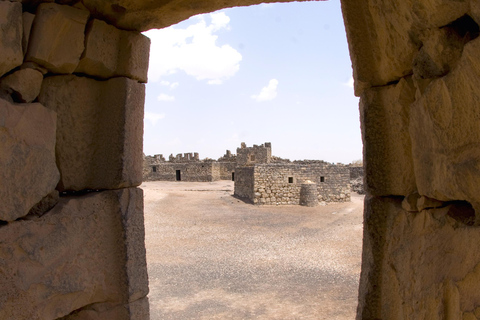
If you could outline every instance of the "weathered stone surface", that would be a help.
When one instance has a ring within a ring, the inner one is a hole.
[[[22,42],[22,5],[18,2],[0,1],[0,76],[1,76],[18,66],[22,64],[23,59]]]
[[[432,81],[426,88],[424,94],[412,105],[410,120],[410,135],[412,139],[412,151],[416,178],[419,193],[428,197],[442,201],[459,200],[466,200],[473,204],[476,209],[480,211],[480,195],[477,191],[480,180],[480,118],[477,113],[480,108],[480,61],[477,56],[480,49],[480,38],[468,43],[465,47],[461,58],[455,68],[446,76]]]
[[[27,50],[31,29],[35,16],[35,15],[28,12],[23,12],[22,16],[23,20],[23,29],[22,48],[23,52],[25,55]]]
[[[124,32],[121,36],[120,47],[118,65],[116,74],[122,76],[124,75],[130,78],[135,79],[146,84],[147,79],[150,45],[150,39],[144,35],[133,32]]]
[[[426,29],[443,27],[461,17],[469,11],[469,1],[447,1],[443,0],[411,1],[396,0],[384,1],[370,0],[366,1],[342,0],[342,8],[350,50],[350,54],[353,64],[355,83],[355,91],[358,96],[367,88],[371,86],[382,86],[401,78],[412,73],[412,61],[418,49],[422,46],[421,31]]]
[[[241,6],[248,6],[262,3],[281,2],[290,2],[287,0],[266,0],[262,1],[256,0],[232,0],[227,2],[220,0],[205,0],[201,1],[189,0],[166,0],[161,2],[145,0],[84,0],[83,3],[91,12],[96,12],[98,16],[102,16],[102,19],[122,29],[131,30],[143,31],[155,28],[163,28],[187,19],[192,16],[199,14],[212,12],[223,8]]]
[[[5,77],[0,80],[0,85],[3,90],[9,91],[12,95],[15,101],[20,102],[24,102],[29,103],[36,99],[40,92],[41,86],[43,79],[43,74],[36,70],[27,68],[25,69],[21,69]]]
[[[478,230],[463,223],[455,213],[466,211],[461,204],[454,204],[442,208],[425,210],[418,213],[408,213],[402,210],[399,200],[384,198],[371,198],[366,201],[366,222],[364,232],[364,248],[360,289],[360,300],[357,319],[462,319],[462,313],[473,313],[480,302],[480,295],[478,291],[478,282],[480,278],[480,252],[476,249],[480,236]]]
[[[148,298],[146,297],[127,304],[113,307],[109,304],[98,304],[90,305],[75,312],[61,319],[63,320],[93,320],[116,319],[141,320],[150,320],[149,303]]]
[[[13,222],[1,227],[0,240],[0,267],[2,291],[0,293],[0,319],[57,319],[90,305],[97,304],[99,309],[104,312],[120,307],[127,311],[115,313],[118,317],[102,319],[143,319],[130,317],[137,302],[148,294],[148,283],[145,258],[143,216],[143,190],[133,188],[116,191],[107,191],[80,196],[61,198],[60,203],[47,213],[40,217]]]
[[[59,180],[59,173],[55,163],[55,149],[56,113],[38,104],[32,104],[14,105],[0,99],[0,197],[1,201],[0,212],[0,220],[11,221],[26,215],[31,208],[54,189]]]
[[[102,21],[94,19],[90,22],[87,29],[86,42],[86,47],[75,73],[84,73],[93,76],[107,79],[114,76],[125,76],[139,81],[145,83],[147,78],[150,42],[149,38],[139,33],[120,30]]]
[[[114,78],[107,81],[98,81],[88,78],[71,75],[49,77],[44,80],[41,93],[38,99],[47,107],[57,112],[58,116],[56,153],[58,166],[61,173],[60,190],[113,189],[140,185],[142,181],[143,110],[145,89],[143,84],[127,78]]]
[[[84,33],[87,20],[89,16],[89,12],[73,8],[65,5],[61,5],[53,3],[43,3],[38,6],[29,41],[28,49],[25,59],[40,64],[52,72],[56,73],[65,74],[72,73],[78,65],[80,57],[84,49]]]
[[[411,150],[411,143],[408,129],[409,123],[410,106],[415,100],[415,89],[410,78],[400,80],[399,84],[365,90],[361,97],[360,108],[360,115],[362,124],[362,135],[364,146],[364,160],[366,189],[372,194],[381,196],[394,195],[401,195],[405,196],[415,191],[416,187]]]

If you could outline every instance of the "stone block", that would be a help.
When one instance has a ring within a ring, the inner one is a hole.
[[[476,249],[480,237],[477,228],[471,228],[459,221],[455,214],[462,210],[464,204],[454,203],[442,208],[429,209],[416,213],[408,213],[401,209],[400,198],[368,197],[365,203],[364,237],[362,259],[362,268],[357,319],[463,319],[457,315],[466,311],[474,311],[480,300],[478,285],[480,278],[480,252]]]
[[[411,107],[410,116],[410,133],[412,144],[412,153],[418,192],[422,195],[441,201],[465,200],[471,203],[477,211],[480,210],[480,195],[477,190],[480,183],[480,118],[478,114],[480,107],[480,65],[477,54],[480,50],[480,37],[465,45],[462,55],[455,68],[444,77],[431,81],[423,93]]]
[[[355,83],[355,91],[358,96],[367,88],[373,86],[382,86],[394,81],[398,81],[402,77],[411,74],[413,57],[422,45],[419,30],[443,27],[461,17],[469,11],[469,1],[456,1],[434,0],[425,1],[407,0],[378,1],[374,0],[361,1],[351,0],[342,0],[342,10],[349,44],[350,54],[353,64]]]
[[[372,194],[380,196],[395,195],[408,195],[416,190],[415,177],[413,167],[411,144],[409,133],[409,121],[410,105],[415,101],[415,89],[410,78],[402,79],[398,84],[364,90],[360,103],[360,114],[362,125],[362,135],[364,147],[364,161],[366,190]]]
[[[0,77],[16,67],[22,64],[23,59],[22,42],[22,4],[18,2],[0,1]]]
[[[140,185],[142,181],[143,110],[145,90],[144,85],[127,78],[114,78],[107,81],[98,81],[93,79],[70,75],[66,76],[55,76],[44,79],[42,89],[38,99],[47,107],[58,113],[56,156],[61,176],[58,190],[115,189]]]
[[[0,99],[0,197],[1,201],[0,212],[0,221],[12,221],[26,215],[33,206],[54,190],[59,180],[59,173],[55,161],[56,121],[56,113],[37,103],[30,104],[15,105]]]
[[[21,69],[5,77],[0,80],[0,85],[4,91],[5,90],[10,93],[15,101],[20,102],[24,102],[29,103],[36,99],[39,95],[43,79],[43,74],[35,69],[25,68],[26,69]]]
[[[123,32],[121,37],[120,48],[118,63],[117,74],[121,76],[126,76],[144,83],[147,83],[147,78],[149,58],[150,48],[150,39],[142,34],[134,32]]]
[[[35,18],[35,15],[28,12],[23,12],[22,16],[23,20],[23,30],[22,47],[23,53],[26,54],[27,49],[32,25]]]
[[[119,308],[127,312],[117,312],[115,317],[106,317],[102,319],[148,319],[130,317],[148,293],[148,282],[145,257],[143,215],[143,190],[133,188],[117,191],[107,191],[72,197],[61,197],[59,204],[42,216],[10,223],[2,228],[0,235],[0,274],[0,284],[3,289],[0,293],[0,319],[55,319],[80,312],[84,309],[93,309],[104,312]]]
[[[69,6],[52,3],[42,3],[38,7],[32,28],[27,53],[25,59],[27,61],[35,62],[54,73],[67,74],[73,72],[77,66],[81,55],[84,49],[84,34],[89,12],[73,8]]]
[[[92,20],[88,25],[86,37],[86,47],[75,73],[82,73],[101,78],[107,79],[116,76],[122,76],[137,80],[141,82],[147,82],[147,76],[149,56],[150,39],[142,34],[134,32],[120,30],[100,20]]]

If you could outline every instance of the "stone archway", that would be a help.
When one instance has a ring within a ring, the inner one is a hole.
[[[2,289],[0,296],[0,318],[56,319],[148,319],[148,285],[143,238],[142,193],[137,187],[141,181],[141,141],[144,88],[148,42],[139,32],[154,27],[164,27],[194,15],[228,7],[270,1],[191,1],[84,0],[48,2],[38,5],[42,1],[0,2],[0,68],[1,86],[0,115],[0,197],[3,202],[0,211],[0,269]],[[479,270],[480,255],[475,249],[479,239],[477,211],[480,203],[477,187],[480,181],[480,125],[480,74],[479,41],[480,5],[474,0],[455,1],[341,0],[354,72],[356,94],[362,98],[360,103],[367,189],[363,258],[357,319],[400,319],[419,318],[480,319]]]

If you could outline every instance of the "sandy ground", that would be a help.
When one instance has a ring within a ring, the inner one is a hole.
[[[233,181],[220,181],[210,183],[174,182],[144,182],[141,187],[144,191],[147,259],[150,285],[149,295],[151,319],[329,319],[350,320],[355,318],[361,256],[363,196],[352,194],[352,202],[310,208],[298,206],[252,206],[233,197]]]

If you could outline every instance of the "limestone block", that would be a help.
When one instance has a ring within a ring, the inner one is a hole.
[[[27,68],[25,69],[21,69],[5,77],[0,80],[0,86],[5,90],[10,91],[15,101],[21,102],[25,102],[29,103],[36,99],[40,92],[41,87],[43,79],[43,74],[36,70]]]
[[[75,73],[82,73],[101,78],[107,79],[113,76],[117,67],[118,57],[119,46],[121,30],[118,29],[100,20],[95,19],[89,22],[86,33],[85,50],[83,53],[78,66],[75,71]]]
[[[88,24],[86,39],[86,47],[75,73],[82,73],[106,79],[115,76],[125,76],[143,82],[147,82],[147,76],[149,56],[150,39],[142,34],[134,32],[120,30],[100,20],[93,20]]]
[[[43,3],[38,6],[30,37],[28,48],[25,60],[35,62],[43,66],[53,73],[58,73],[65,74],[72,73],[78,65],[80,57],[84,49],[84,32],[89,14],[89,12],[63,5],[52,3]]]
[[[362,135],[364,147],[365,187],[372,195],[401,195],[405,196],[415,191],[416,187],[413,165],[409,132],[409,120],[410,106],[415,100],[415,89],[410,78],[400,80],[399,84],[369,89],[363,92],[360,103],[360,114],[362,125]]]
[[[23,30],[22,47],[23,53],[26,54],[27,49],[32,25],[35,17],[35,15],[28,12],[23,12],[22,16],[23,20]]]
[[[364,89],[373,86],[385,85],[411,73],[412,67],[412,61],[418,49],[422,46],[421,35],[421,30],[439,28],[451,23],[469,12],[469,1],[428,0],[422,1],[411,0],[407,1],[399,0],[380,1],[376,0],[361,1],[351,0],[342,0],[342,8],[349,44],[351,58],[353,63],[356,95],[360,95]]]
[[[57,112],[58,116],[56,153],[61,177],[58,190],[114,189],[140,185],[142,180],[143,110],[145,90],[144,85],[127,78],[114,78],[107,81],[98,81],[93,79],[70,75],[51,77],[44,79],[42,90],[38,99],[47,107]]]
[[[150,39],[147,37],[141,34],[133,32],[124,32],[121,37],[120,48],[118,64],[117,74],[121,76],[125,75],[130,78],[146,83],[147,79],[148,68],[150,47]]]
[[[419,193],[428,197],[442,201],[461,200],[468,200],[478,211],[480,207],[480,195],[477,188],[480,183],[480,118],[478,112],[480,108],[480,62],[478,58],[478,53],[480,49],[480,37],[465,45],[462,56],[454,69],[444,77],[432,81],[426,89],[424,93],[412,106],[410,114],[410,134],[412,141],[412,152],[416,179]]]
[[[353,71],[355,82],[355,94],[359,96],[365,88],[372,86],[382,86],[399,79],[411,73],[412,61],[418,47],[411,37],[411,32],[414,20],[411,11],[412,2],[402,0],[386,1],[366,0],[368,1],[342,0],[342,9],[353,67]]]
[[[23,59],[22,42],[22,6],[20,2],[0,1],[0,77],[9,71],[22,64]]]
[[[56,319],[93,304],[102,304],[102,310],[114,309],[134,302],[148,295],[148,280],[146,270],[143,217],[143,194],[141,189],[132,188],[118,191],[107,191],[72,197],[62,197],[58,205],[43,216],[14,222],[2,227],[0,238],[0,274],[0,282],[3,289],[0,293],[0,319]],[[118,317],[105,319],[130,319],[128,310]]]
[[[14,105],[0,99],[0,197],[1,201],[0,212],[0,220],[7,221],[13,221],[28,214],[30,209],[47,195],[54,190],[59,180],[59,173],[55,161],[55,151],[56,113],[38,104],[30,104]]]
[[[463,319],[457,315],[466,312],[472,312],[480,301],[478,286],[480,279],[480,253],[477,249],[477,244],[480,239],[479,231],[462,223],[455,218],[455,212],[460,209],[456,203],[443,208],[429,209],[413,214],[403,211],[399,199],[381,198],[370,197],[365,202],[364,244],[360,285],[360,298],[357,319]]]

